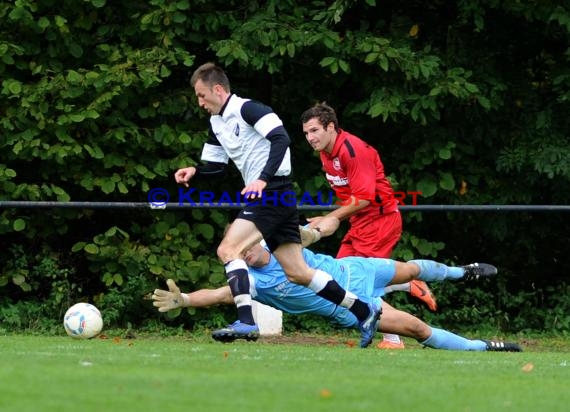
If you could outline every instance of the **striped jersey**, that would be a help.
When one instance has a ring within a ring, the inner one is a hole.
[[[268,181],[274,176],[288,176],[291,172],[291,165],[289,144],[290,140],[281,120],[269,107],[259,102],[242,98],[232,94],[219,114],[211,116],[209,138],[203,148],[201,159],[204,161],[228,164],[229,158],[234,162],[241,174],[246,185],[258,179]]]

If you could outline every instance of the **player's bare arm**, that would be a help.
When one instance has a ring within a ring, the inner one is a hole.
[[[310,229],[317,229],[320,233],[322,237],[330,236],[339,228],[340,221],[348,218],[356,213],[370,204],[368,200],[359,199],[354,196],[351,196],[340,203],[340,207],[327,215],[308,218],[309,226]]]
[[[340,220],[334,216],[328,215],[319,216],[306,219],[309,222],[308,229],[314,229],[319,232],[321,237],[331,236],[338,228],[340,224]]]
[[[370,200],[361,199],[353,195],[348,198],[342,200],[337,203],[341,206],[328,215],[333,216],[341,220],[347,219],[366,207],[370,204]]]

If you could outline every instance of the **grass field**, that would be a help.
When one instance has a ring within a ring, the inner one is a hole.
[[[417,344],[401,351],[382,351],[373,347],[363,350],[334,339],[322,344],[278,343],[263,340],[253,343],[219,344],[208,339],[141,337],[136,339],[100,338],[84,341],[61,336],[55,337],[9,335],[0,337],[0,411],[137,411],[295,411],[466,411],[570,411],[570,352],[562,350],[554,352],[532,350],[521,353],[457,352],[422,349]]]

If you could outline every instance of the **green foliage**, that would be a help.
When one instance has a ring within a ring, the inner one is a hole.
[[[172,173],[179,167],[197,163],[206,137],[207,115],[198,108],[187,80],[193,68],[206,61],[216,61],[227,68],[235,93],[267,102],[280,114],[291,136],[297,189],[314,194],[329,192],[317,158],[304,141],[299,123],[300,112],[317,101],[327,101],[337,109],[342,127],[362,137],[380,151],[387,172],[399,192],[420,191],[419,204],[570,204],[570,121],[568,116],[570,97],[570,11],[564,2],[475,1],[386,3],[369,0],[237,2],[196,0],[136,2],[25,0],[0,4],[0,200],[147,201],[149,189],[161,187],[175,194]],[[68,301],[82,298],[122,308],[111,317],[119,323],[128,321],[119,316],[141,303],[125,295],[139,288],[148,289],[172,276],[188,288],[219,285],[225,280],[214,250],[231,215],[226,211],[180,213],[137,211],[1,209],[0,218],[1,261],[0,291],[9,298],[0,304],[14,320],[20,310],[16,301],[44,301],[52,315]],[[401,260],[425,255],[449,262],[484,260],[500,265],[505,281],[486,293],[501,297],[501,306],[479,295],[476,312],[468,302],[449,300],[458,308],[456,325],[469,318],[503,327],[540,329],[542,325],[562,330],[568,323],[567,298],[552,288],[568,286],[568,220],[565,216],[406,213],[403,238],[394,254]],[[233,169],[223,182],[199,183],[218,193],[239,191],[241,181]],[[557,305],[531,314],[519,308],[528,300],[539,307],[548,301]],[[334,255],[342,230],[319,247]],[[206,312],[194,311],[192,326],[204,326]],[[129,322],[142,321],[147,312],[127,317]],[[215,313],[215,323],[223,322],[225,311]],[[171,322],[189,322],[185,312]]]
[[[61,325],[60,321],[66,309],[74,302],[74,298],[82,294],[82,286],[76,283],[75,277],[72,269],[68,267],[62,267],[59,257],[52,252],[46,251],[35,256],[25,253],[21,245],[11,245],[8,250],[7,263],[0,278],[0,284],[7,298],[3,300],[0,310],[3,326],[7,328],[39,330],[52,330],[57,326]]]

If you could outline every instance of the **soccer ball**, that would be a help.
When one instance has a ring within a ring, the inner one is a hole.
[[[88,339],[94,337],[100,333],[103,327],[103,320],[100,312],[94,305],[87,303],[77,303],[69,308],[64,315],[63,323],[66,333],[73,338],[84,339]]]

